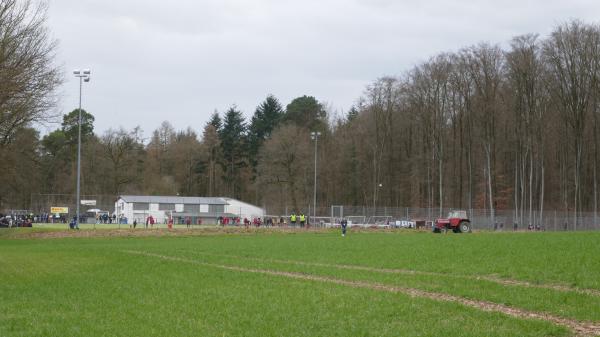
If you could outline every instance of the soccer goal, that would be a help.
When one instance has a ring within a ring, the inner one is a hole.
[[[331,219],[333,218],[329,217],[311,217],[309,218],[310,222],[310,226],[312,227],[323,228],[327,228],[332,226]]]
[[[367,223],[366,218],[366,216],[348,216],[346,217],[349,226],[361,226],[366,224]]]
[[[370,225],[379,226],[377,227],[391,226],[393,225],[392,220],[392,216],[372,216],[370,217],[369,217],[366,223],[366,224]]]

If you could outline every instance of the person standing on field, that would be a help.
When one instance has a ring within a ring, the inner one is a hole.
[[[290,217],[290,222],[292,227],[295,227],[296,225],[297,216],[296,215],[293,211]]]
[[[304,228],[306,220],[305,214],[301,213],[299,219],[300,217],[300,227],[303,228]]]
[[[345,236],[347,227],[347,221],[344,217],[341,221],[342,236]]]

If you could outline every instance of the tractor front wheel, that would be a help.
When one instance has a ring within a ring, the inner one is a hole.
[[[471,231],[471,227],[469,222],[464,221],[459,224],[459,229],[461,233],[467,233]]]

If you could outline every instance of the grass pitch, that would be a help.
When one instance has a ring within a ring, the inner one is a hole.
[[[600,282],[600,233],[475,233],[467,235],[402,232],[352,232],[344,238],[336,231],[314,232],[242,231],[230,233],[215,231],[178,231],[179,236],[160,236],[168,231],[135,230],[136,234],[148,232],[159,236],[93,237],[83,238],[27,238],[35,229],[0,230],[0,336],[574,336],[591,336],[600,331]],[[43,229],[41,234],[56,234],[55,229]],[[122,230],[117,235],[130,235],[132,231]]]

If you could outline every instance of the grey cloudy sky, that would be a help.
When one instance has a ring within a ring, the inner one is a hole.
[[[506,45],[512,36],[533,32],[546,36],[556,24],[575,18],[596,23],[600,9],[600,0],[463,0],[459,1],[437,0],[406,1],[402,0],[255,0],[251,1],[235,0],[49,0],[49,28],[59,41],[58,62],[67,72],[60,109],[64,114],[78,105],[78,81],[71,74],[72,68],[92,68],[92,81],[84,86],[83,107],[96,117],[96,131],[101,133],[111,127],[122,126],[129,129],[140,124],[146,137],[166,119],[177,129],[191,127],[200,132],[215,108],[221,113],[234,103],[250,118],[255,108],[271,92],[285,105],[296,96],[311,95],[338,111],[346,111],[374,79],[386,75],[398,75],[439,52],[451,51],[483,41]]]

